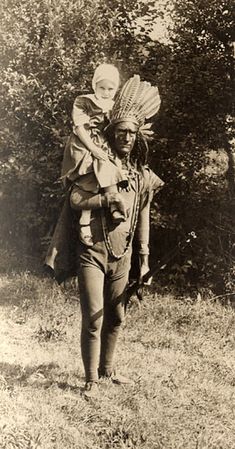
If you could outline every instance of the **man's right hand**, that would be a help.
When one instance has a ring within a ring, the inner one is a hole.
[[[106,192],[104,195],[106,206],[109,207],[112,205],[126,218],[127,218],[127,210],[125,202],[121,194],[117,192],[115,193],[110,192]]]

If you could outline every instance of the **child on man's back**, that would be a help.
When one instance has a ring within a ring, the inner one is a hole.
[[[62,168],[62,176],[67,182],[76,184],[82,193],[83,198],[87,198],[96,193],[102,188],[106,192],[114,193],[118,191],[118,185],[125,186],[127,183],[125,175],[117,165],[103,132],[109,121],[109,115],[114,103],[113,99],[117,91],[119,84],[119,73],[116,67],[110,64],[101,64],[96,69],[92,80],[93,94],[81,95],[76,98],[73,107],[72,117],[73,121],[73,132],[68,141],[65,150]],[[90,226],[91,210],[82,210],[79,222],[79,230],[80,240],[87,246],[93,246]],[[111,209],[113,221],[118,224],[126,219],[123,214],[124,204],[122,210]]]

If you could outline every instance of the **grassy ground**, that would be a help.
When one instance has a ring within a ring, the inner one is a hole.
[[[100,386],[101,394],[99,400],[94,402],[85,400],[82,394],[84,379],[79,347],[80,319],[79,303],[75,289],[71,287],[65,291],[49,280],[26,272],[19,274],[5,274],[0,277],[0,316],[1,320],[0,341],[0,449],[110,449],[114,448],[159,449],[235,449],[235,311],[230,307],[226,307],[208,300],[191,301],[189,297],[180,300],[168,295],[158,295],[154,290],[148,294],[140,310],[136,305],[129,310],[117,353],[117,368],[121,373],[134,379],[134,386],[122,387],[105,382]]]

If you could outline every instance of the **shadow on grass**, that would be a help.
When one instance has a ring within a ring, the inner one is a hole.
[[[0,305],[4,306],[10,305],[21,306],[27,302],[28,306],[33,300],[34,304],[38,298],[40,294],[40,282],[43,278],[39,275],[33,275],[27,271],[23,273],[19,274],[12,273],[11,276],[7,276],[0,279]]]
[[[26,271],[36,272],[40,272],[43,268],[43,256],[40,254],[32,254],[34,253],[29,254],[24,248],[20,250],[15,247],[17,246],[11,246],[6,242],[0,239],[1,246],[0,253],[0,274],[8,274],[14,272],[19,274],[20,273]]]
[[[52,386],[56,386],[62,390],[68,390],[76,392],[82,391],[81,386],[76,385],[76,380],[73,385],[73,383],[69,381],[65,380],[58,380],[58,377],[67,378],[68,374],[63,372],[56,376],[57,379],[53,379],[55,378],[54,371],[58,369],[60,365],[53,363],[43,364],[36,366],[31,366],[23,367],[18,364],[10,364],[5,362],[0,364],[0,384],[5,384],[5,388],[11,389],[17,385],[24,386],[28,386],[41,387],[48,388]],[[83,376],[79,376],[76,374],[74,376],[79,383],[84,380]]]

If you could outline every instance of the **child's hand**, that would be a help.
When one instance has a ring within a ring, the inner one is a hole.
[[[108,159],[108,154],[102,150],[100,149],[92,149],[91,153],[93,157],[94,156],[97,159],[105,161],[109,160]]]

